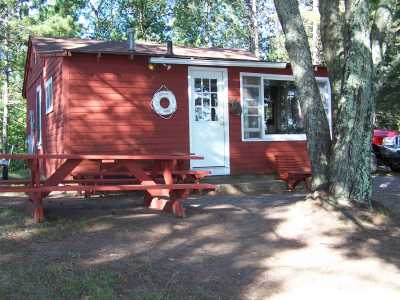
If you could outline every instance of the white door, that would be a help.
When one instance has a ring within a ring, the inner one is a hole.
[[[204,157],[204,160],[191,160],[191,167],[210,169],[211,171],[219,169],[219,173],[227,173],[221,170],[229,169],[228,121],[227,73],[225,69],[194,68],[189,68],[189,88],[190,148],[191,152]]]

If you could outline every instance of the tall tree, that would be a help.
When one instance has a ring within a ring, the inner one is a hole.
[[[84,2],[80,0],[75,1],[59,0],[55,1],[50,4],[46,1],[10,0],[0,1],[0,82],[2,93],[1,110],[0,114],[2,118],[1,126],[2,138],[2,143],[1,147],[3,151],[8,151],[8,144],[18,144],[23,152],[25,141],[25,102],[21,95],[26,49],[26,42],[29,35],[60,36],[76,36],[79,30],[77,9]]]
[[[129,26],[135,28],[139,39],[154,41],[165,41],[168,33],[167,19],[171,13],[167,4],[167,1],[163,0],[125,0],[122,7],[126,10],[126,14],[128,18]]]
[[[327,118],[323,108],[323,104],[316,80],[314,76],[314,70],[312,64],[312,58],[307,36],[305,31],[298,4],[296,0],[275,0],[276,9],[286,38],[285,43],[291,63],[296,84],[298,88],[300,97],[301,107],[305,120],[305,128],[307,135],[308,150],[313,174],[312,183],[313,190],[326,189],[330,179],[328,175],[329,169],[330,133]]]
[[[249,12],[249,17],[250,29],[249,33],[250,41],[250,49],[256,56],[260,56],[259,37],[259,30],[257,14],[257,0],[246,0],[246,2]]]
[[[224,47],[233,47],[248,48],[249,35],[248,16],[248,9],[242,0],[175,0],[174,11],[173,33],[172,34],[175,41],[191,46]]]
[[[171,12],[166,0],[118,0],[114,1],[108,0],[89,1],[84,11],[84,16],[88,21],[85,27],[89,36],[93,38],[109,40],[122,39],[126,37],[127,28],[131,27],[135,29],[135,34],[138,39],[150,41],[165,41],[169,33],[167,24],[168,18]]]
[[[370,3],[366,0],[351,1],[327,0],[321,0],[319,9],[321,17],[321,36],[324,58],[328,68],[331,85],[333,106],[333,133],[331,154],[328,156],[330,192],[334,200],[348,202],[352,200],[364,203],[369,203],[371,199],[371,141],[374,105],[374,92],[373,83],[381,73],[380,66],[386,50],[384,46],[388,39],[386,32],[387,25],[392,23],[395,0],[385,0],[381,1],[385,11],[376,10],[375,18],[372,28],[377,28],[380,34],[371,33],[370,15],[371,11]],[[279,18],[284,29],[287,48],[300,94],[308,92],[310,96],[319,100],[317,93],[312,94],[313,86],[304,84],[300,80],[304,74],[313,79],[313,73],[309,73],[312,63],[308,42],[305,38],[305,31],[296,0],[275,0]],[[306,128],[310,145],[316,143],[317,136],[309,132],[311,128]],[[315,158],[315,154],[309,149],[311,161],[321,165]],[[385,18],[384,26],[379,26],[379,20]],[[321,106],[320,101],[314,100],[313,105]],[[321,139],[328,145],[327,135]],[[314,115],[325,123],[321,115]],[[378,53],[375,58],[372,54]]]

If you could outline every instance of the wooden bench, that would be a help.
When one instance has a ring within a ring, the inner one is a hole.
[[[294,156],[286,155],[276,155],[275,158],[277,171],[279,179],[286,181],[288,186],[288,190],[293,191],[300,182],[304,181],[308,190],[309,187],[308,180],[311,176],[311,170],[308,164],[305,166],[297,161]]]
[[[98,183],[96,184],[117,183],[122,183],[131,182],[134,178],[126,171],[115,171],[101,170],[101,171],[73,173],[73,178],[79,181],[82,185],[93,184],[92,180]],[[200,180],[209,175],[210,175],[210,171],[200,170],[173,170],[172,173],[175,183],[191,183],[200,185]],[[155,179],[160,179],[163,184],[162,176],[163,176],[162,172],[157,172],[154,175],[152,171],[145,171],[146,175],[153,175]],[[85,198],[89,197],[94,193],[89,191],[84,191]],[[201,187],[194,189],[201,191]],[[77,192],[80,194],[82,192]]]
[[[118,172],[87,172],[77,173],[73,174],[73,177],[79,180],[101,179],[107,181],[112,181],[114,182],[132,180],[132,176],[127,172],[122,171]],[[171,172],[177,182],[182,182],[189,183],[190,180],[193,183],[200,183],[200,180],[209,175],[210,175],[210,171],[198,170],[175,170]],[[146,175],[155,175],[150,171],[146,171]],[[157,172],[156,176],[162,177],[162,172]]]

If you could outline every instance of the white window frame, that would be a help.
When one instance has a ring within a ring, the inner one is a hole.
[[[306,134],[265,134],[265,126],[264,117],[263,115],[262,129],[262,138],[245,138],[244,125],[244,112],[241,115],[241,134],[243,142],[264,141],[306,141]],[[261,78],[261,91],[260,98],[264,100],[264,91],[263,84],[264,80],[294,81],[294,76],[290,75],[280,75],[270,74],[258,73],[240,72],[240,96],[241,106],[244,107],[243,78],[248,76],[257,77]],[[332,116],[331,97],[329,97],[328,100],[329,107],[328,108],[328,120],[331,133],[332,131]],[[326,82],[328,87],[328,91],[329,95],[331,95],[331,91],[328,77],[316,77],[317,82]]]
[[[42,144],[42,98],[42,90],[41,85],[38,85],[36,88],[35,100],[36,114],[37,118],[37,122],[35,128],[35,129],[37,132],[37,144],[38,148],[40,148]],[[39,100],[38,102],[37,95],[39,92]],[[38,104],[39,101],[39,106]]]
[[[53,104],[54,96],[53,81],[51,76],[45,83],[45,98],[46,114],[48,114],[53,111]],[[49,87],[50,89],[50,94],[49,91]],[[51,95],[51,98],[48,97]]]

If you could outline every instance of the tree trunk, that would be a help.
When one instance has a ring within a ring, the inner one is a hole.
[[[333,137],[330,167],[330,179],[331,183],[330,190],[334,200],[347,203],[351,200],[366,203],[370,203],[372,190],[371,177],[371,147],[374,101],[372,90],[372,81],[373,69],[370,42],[370,35],[368,13],[369,13],[368,0],[350,1],[345,2],[345,14],[343,18],[339,15],[339,0],[320,0],[321,32],[325,60],[327,64],[332,86],[332,94],[334,101]]]
[[[301,108],[305,118],[305,126],[307,137],[308,150],[313,174],[312,183],[312,190],[318,190],[326,189],[328,184],[329,159],[330,143],[330,134],[328,122],[324,109],[318,86],[315,78],[312,63],[312,59],[307,37],[300,14],[297,0],[275,0],[275,4],[280,21],[285,35],[286,47],[291,63],[296,85],[300,95]]]
[[[250,0],[249,4],[250,20],[250,50],[258,57],[260,56],[259,43],[259,33],[258,29],[257,12],[257,0]]]
[[[7,71],[6,73],[6,77],[3,84],[3,105],[4,105],[3,109],[2,130],[2,140],[1,138],[2,144],[2,149],[3,153],[7,153],[8,135],[8,104],[9,100],[8,91],[8,81],[9,81]]]
[[[8,117],[9,93],[10,71],[10,62],[9,43],[8,45],[9,37],[7,33],[6,38],[4,45],[5,61],[6,64],[4,68],[4,79],[3,86],[2,101],[4,106],[3,108],[2,131],[2,139],[1,137],[2,149],[3,153],[7,153],[8,141],[8,124],[9,122]]]

